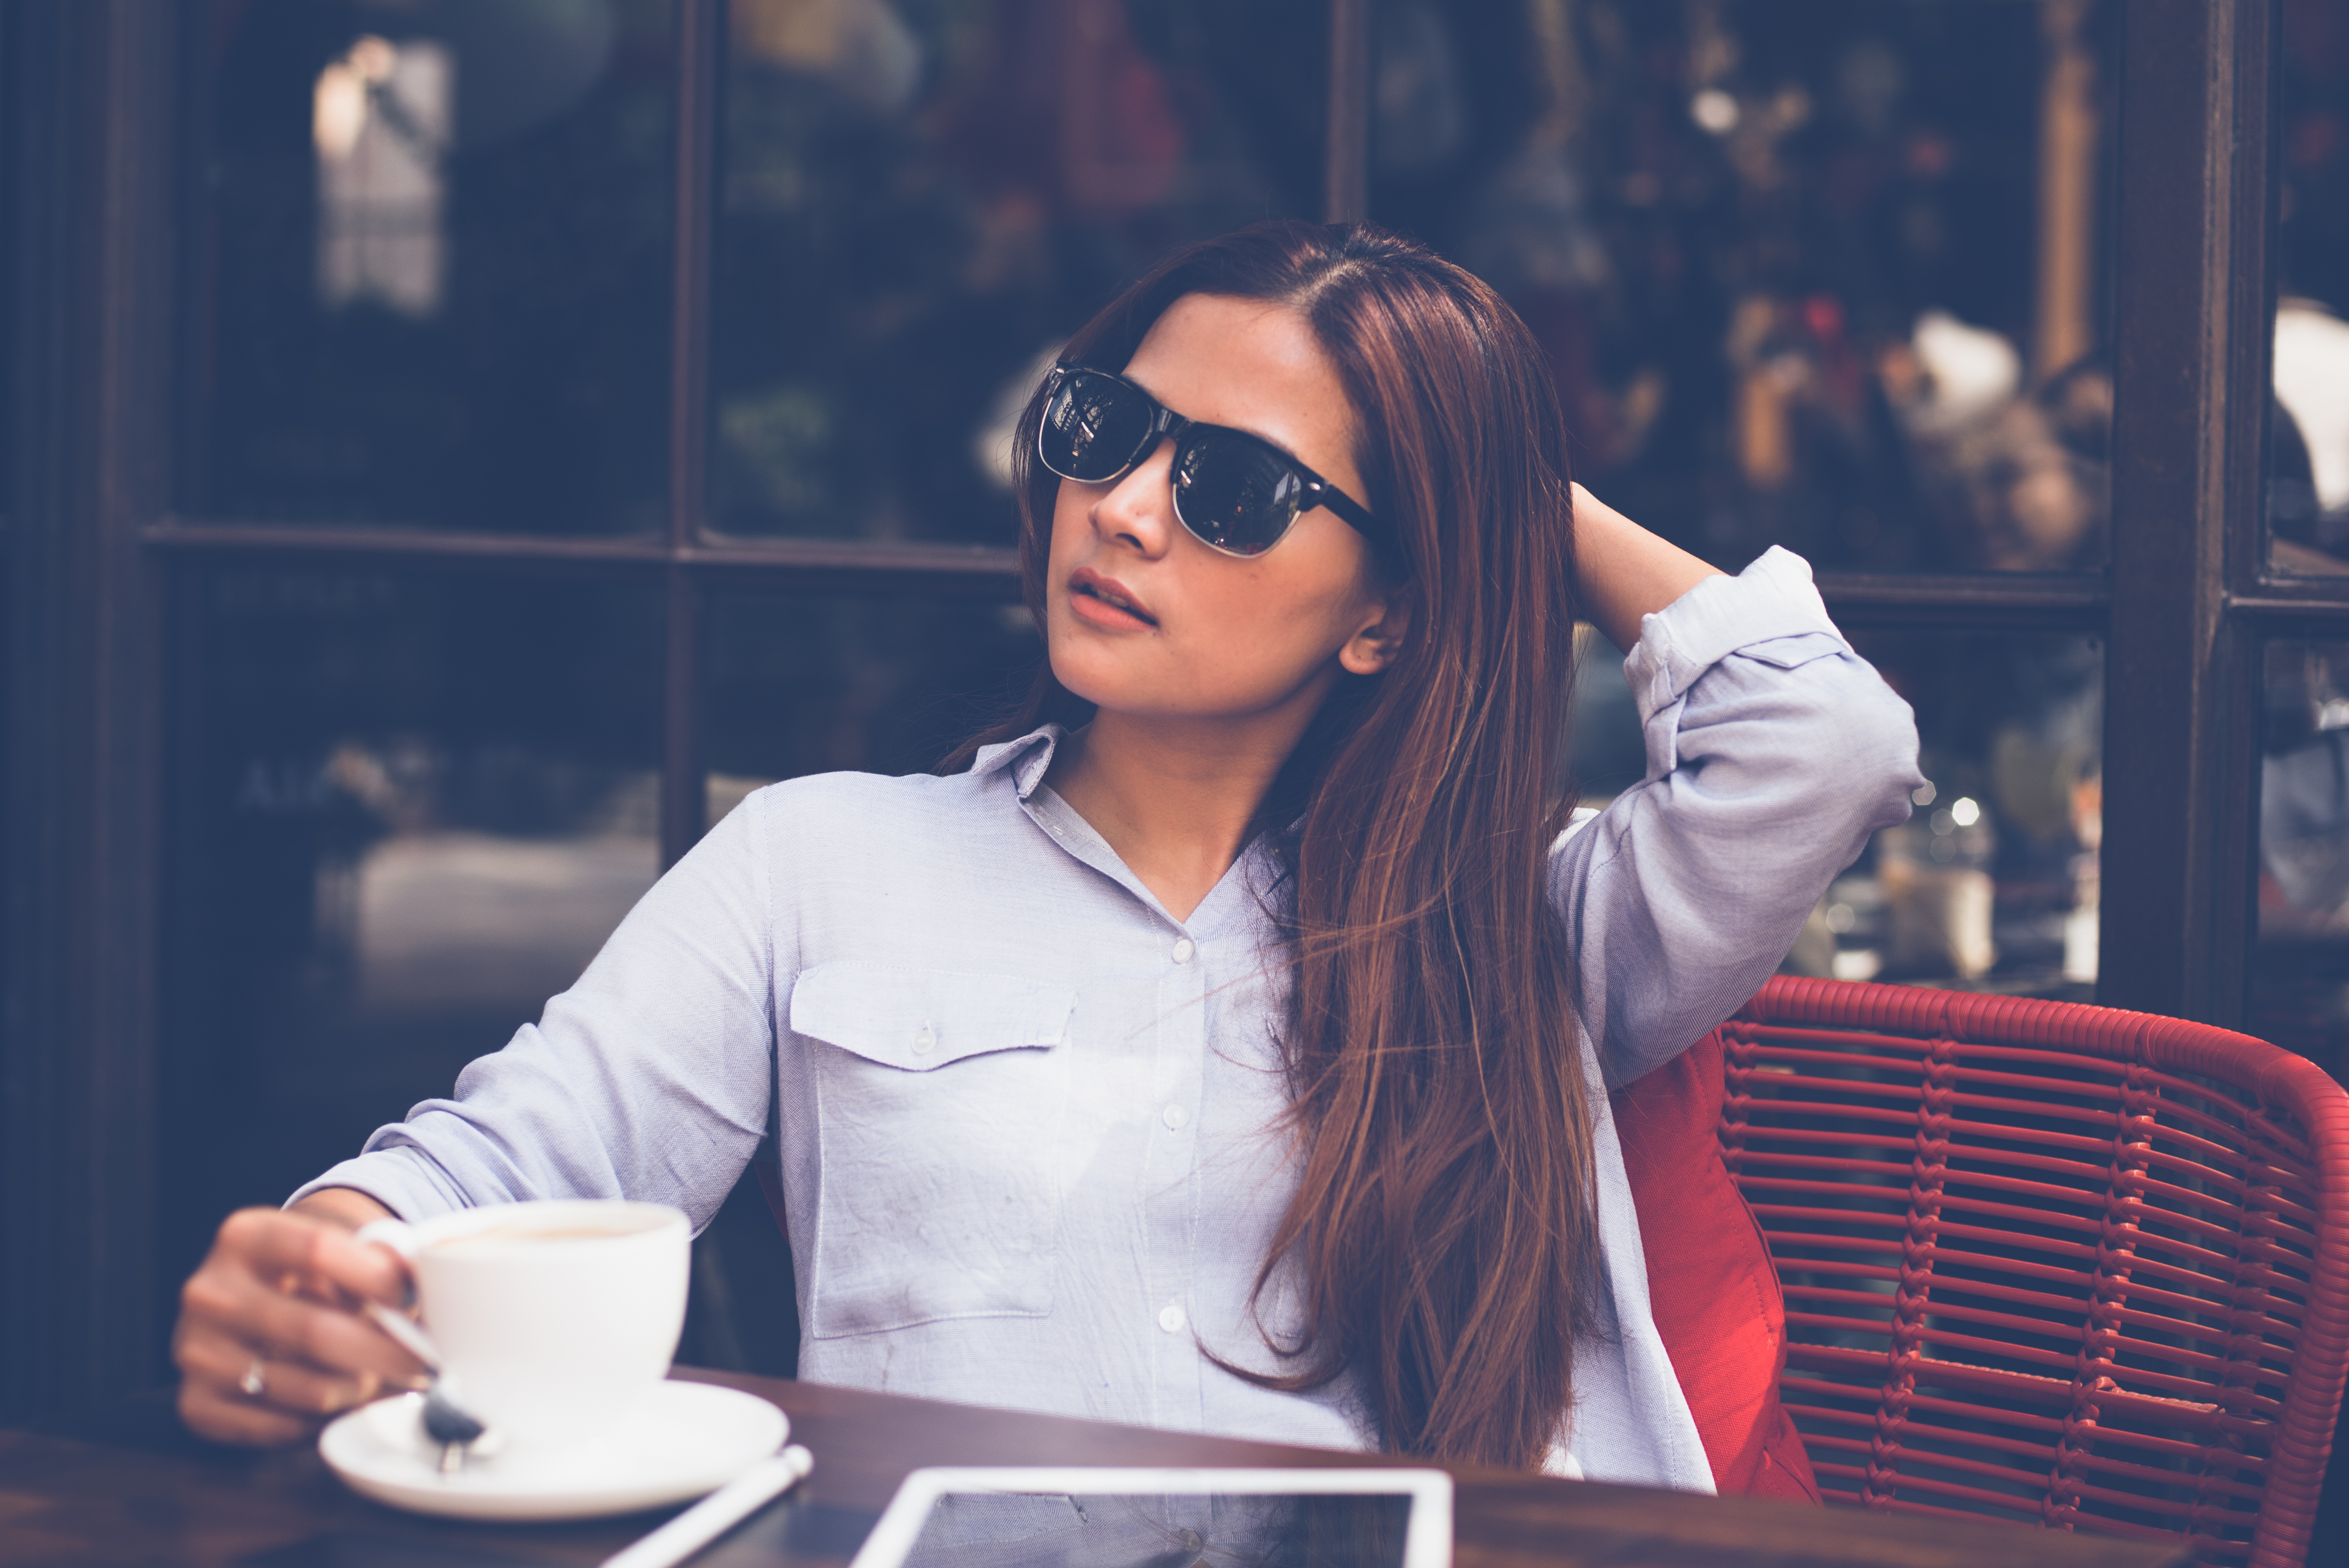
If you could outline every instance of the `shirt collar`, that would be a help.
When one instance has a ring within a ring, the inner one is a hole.
[[[1016,739],[979,748],[968,771],[974,775],[1008,773],[1027,814],[1064,850],[1124,888],[1176,929],[1206,933],[1234,919],[1247,919],[1263,903],[1263,890],[1276,886],[1278,876],[1261,836],[1244,848],[1236,870],[1213,890],[1187,923],[1174,919],[1090,825],[1054,793],[1048,792],[1041,800],[1031,799],[1046,776],[1066,729],[1049,722]]]
[[[1043,781],[1065,731],[1056,723],[1047,723],[1015,740],[982,747],[977,752],[969,772],[975,775],[1009,771],[1019,799],[1025,802]]]
[[[1010,771],[1019,799],[1027,802],[1048,773],[1061,740],[1065,739],[1066,732],[1059,723],[1047,723],[1014,740],[979,748],[968,771],[975,776],[1005,771]],[[1288,826],[1290,833],[1299,832],[1306,819],[1302,812]]]

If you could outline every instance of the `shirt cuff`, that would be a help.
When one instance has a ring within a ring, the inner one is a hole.
[[[383,1204],[400,1219],[411,1223],[471,1206],[428,1157],[412,1147],[396,1146],[343,1161],[298,1189],[285,1202],[288,1207],[313,1193],[330,1187],[357,1189]]]
[[[1849,649],[1826,612],[1806,560],[1780,546],[1774,546],[1735,576],[1710,576],[1662,610],[1643,616],[1639,641],[1625,660],[1624,670],[1644,727],[1661,711],[1672,706],[1706,670],[1738,649],[1775,639],[1816,633],[1833,639],[1837,651]]]

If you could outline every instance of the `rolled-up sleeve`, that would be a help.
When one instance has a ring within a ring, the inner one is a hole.
[[[1905,820],[1920,777],[1912,712],[1835,629],[1801,557],[1775,547],[1735,577],[1712,577],[1662,611],[1644,617],[1640,640],[1624,663],[1644,728],[1646,778],[1565,836],[1551,856],[1551,890],[1576,959],[1578,1008],[1611,1084],[1629,1083],[1672,1058],[1743,1004],[1783,959],[1815,902],[1877,829]]]
[[[465,1067],[450,1098],[424,1101],[402,1122],[378,1129],[358,1157],[337,1165],[295,1193],[295,1199],[326,1186],[358,1189],[411,1220],[461,1208],[528,1199],[626,1197],[675,1204],[699,1228],[713,1216],[766,1132],[774,1080],[770,873],[764,791],[734,810],[637,903],[573,987],[549,1002],[537,1023],[523,1025],[506,1047]]]

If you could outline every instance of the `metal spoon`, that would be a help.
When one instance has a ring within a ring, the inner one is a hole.
[[[438,1469],[445,1476],[456,1474],[465,1464],[471,1444],[481,1437],[486,1429],[482,1423],[458,1405],[449,1392],[450,1376],[437,1375],[426,1393],[422,1412],[422,1423],[428,1437],[441,1446]]]
[[[453,1390],[454,1377],[444,1370],[437,1348],[416,1323],[379,1302],[365,1303],[369,1316],[381,1329],[425,1365],[433,1376],[425,1396],[421,1419],[428,1438],[440,1446],[440,1472],[452,1476],[463,1468],[471,1446],[487,1431],[484,1424],[457,1403]]]

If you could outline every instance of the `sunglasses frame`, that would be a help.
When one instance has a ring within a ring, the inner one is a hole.
[[[1049,426],[1040,418],[1036,456],[1049,472],[1079,483],[1110,484],[1122,479],[1153,454],[1162,441],[1172,437],[1179,443],[1194,431],[1237,438],[1268,452],[1299,481],[1299,502],[1278,534],[1257,551],[1235,550],[1208,539],[1181,513],[1182,486],[1170,477],[1174,511],[1187,533],[1207,548],[1237,559],[1253,559],[1273,549],[1294,526],[1297,519],[1316,507],[1325,507],[1375,545],[1387,543],[1387,535],[1368,509],[1273,442],[1248,431],[1190,420],[1166,408],[1146,391],[1115,373],[1096,368],[1062,362],[1055,365],[1042,385],[1043,408],[1049,409],[1067,378],[1080,374],[1110,379],[1143,401],[1153,414],[1148,428],[1116,471],[1098,481],[1068,474],[1055,467],[1043,444]]]

